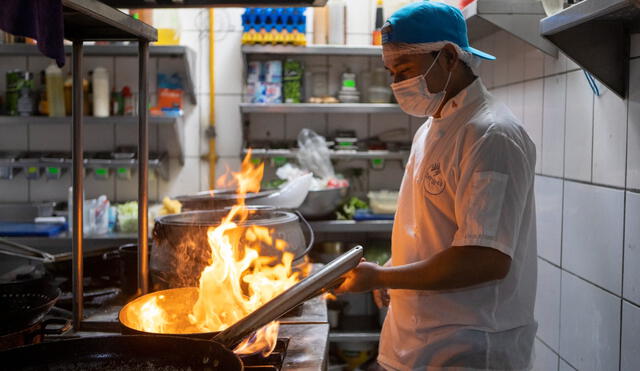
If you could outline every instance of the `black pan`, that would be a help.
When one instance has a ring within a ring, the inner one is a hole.
[[[54,305],[60,295],[60,290],[50,282],[45,280],[34,280],[36,281],[18,282],[11,284],[4,284],[0,286],[0,330],[0,334],[4,334],[22,329],[30,326],[40,321]]]
[[[203,340],[165,336],[114,336],[85,338],[43,343],[15,349],[0,353],[0,370],[9,370],[138,370],[225,370],[234,371],[243,369],[242,363],[239,357],[219,343]]]

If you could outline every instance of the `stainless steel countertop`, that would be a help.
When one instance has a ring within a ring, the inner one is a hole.
[[[328,345],[329,323],[323,324],[281,324],[279,332],[279,337],[288,338],[290,339],[283,365],[282,370],[325,370],[328,363]]]

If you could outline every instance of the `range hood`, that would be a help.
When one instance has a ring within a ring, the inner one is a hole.
[[[311,7],[324,6],[328,0],[102,0],[104,3],[117,8],[192,8],[215,7]]]
[[[527,43],[551,56],[557,56],[558,50],[551,42],[540,35],[539,26],[540,20],[546,17],[541,1],[537,0],[476,0],[465,7],[462,12],[467,22],[468,32],[471,42],[484,37],[501,29],[513,35]]]

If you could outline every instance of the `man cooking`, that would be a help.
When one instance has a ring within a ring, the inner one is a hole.
[[[416,132],[400,191],[392,238],[392,257],[384,267],[362,261],[336,292],[360,292],[373,290],[377,303],[390,301],[389,311],[382,329],[378,361],[387,370],[521,370],[530,368],[531,352],[537,325],[533,317],[536,286],[536,236],[534,198],[535,146],[510,110],[488,92],[476,73],[479,59],[496,59],[469,46],[464,18],[457,8],[429,1],[413,3],[399,10],[390,17],[383,28],[383,60],[393,79],[392,90],[402,110],[413,116],[430,118]]]

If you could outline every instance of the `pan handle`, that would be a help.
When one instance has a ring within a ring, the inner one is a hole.
[[[0,245],[4,245],[9,246],[18,250],[19,251],[13,251],[15,250],[0,247],[0,253],[7,255],[15,256],[38,261],[45,263],[50,263],[55,261],[55,257],[52,255],[42,251],[29,246],[14,242],[4,238],[0,238]]]
[[[72,326],[72,322],[70,319],[58,318],[51,318],[44,321],[42,327],[41,333],[44,335],[61,335],[66,332],[70,330]],[[59,325],[62,327],[58,327],[49,329],[48,326],[50,325]]]
[[[279,318],[312,295],[319,293],[326,289],[334,287],[342,276],[357,266],[363,255],[363,246],[356,246],[327,264],[323,268],[294,285],[233,325],[216,335],[212,340],[222,343],[227,347],[231,347],[258,329]]]
[[[308,254],[311,249],[312,249],[315,242],[315,237],[314,232],[310,224],[309,223],[298,210],[294,210],[294,213],[298,216],[309,232],[309,241],[305,250],[298,256],[293,259],[293,261],[297,261],[297,260],[301,259]]]

